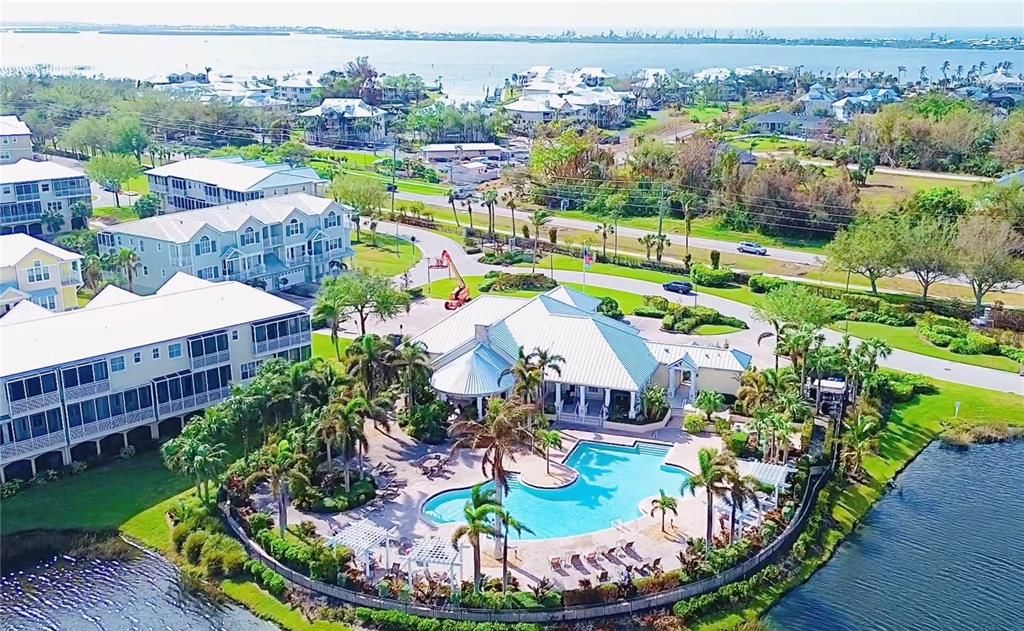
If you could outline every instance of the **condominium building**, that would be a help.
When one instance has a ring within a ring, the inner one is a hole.
[[[83,256],[24,234],[0,235],[0,317],[5,314],[21,301],[28,300],[51,311],[58,312],[78,308],[77,291],[83,284],[81,264]]]
[[[49,161],[34,161],[30,159],[23,159],[13,164],[0,165],[0,234],[22,233],[32,235],[41,235],[45,232],[53,232],[43,221],[44,211],[60,213],[64,220],[57,232],[69,230],[73,228],[72,206],[79,202],[92,209],[92,202],[89,180],[80,171]]]
[[[563,119],[572,123],[609,128],[621,127],[631,110],[631,102],[636,99],[632,93],[615,91],[603,84],[605,80],[613,76],[599,68],[581,68],[568,73],[542,66],[532,68],[517,76],[521,85],[521,97],[503,107],[510,117],[513,130],[521,134],[531,134],[537,125]]]
[[[115,253],[124,248],[134,249],[140,262],[134,273],[132,289],[141,294],[152,294],[179,270],[211,281],[238,280],[271,290],[278,290],[305,282],[319,283],[324,276],[349,268],[354,253],[351,246],[350,234],[353,227],[350,208],[331,200],[301,192],[267,199],[260,199],[153,217],[106,227],[98,236],[100,253]]]
[[[267,164],[260,160],[245,160],[239,157],[218,158],[192,158],[151,169],[146,172],[150,191],[159,195],[162,199],[165,212],[173,212],[198,209],[235,202],[247,201],[300,192],[322,197],[325,193],[327,182],[309,167],[294,167],[287,164]]]
[[[275,83],[273,89],[273,96],[294,105],[308,105],[314,102],[315,93],[322,88],[320,81],[309,72],[305,74],[281,78]]]
[[[240,283],[212,283],[179,273],[153,296],[140,297],[110,285],[83,309],[58,314],[50,313],[29,302],[19,303],[0,323],[0,479],[34,476],[38,471],[117,453],[123,448],[179,432],[187,416],[229,398],[230,385],[250,380],[264,361],[277,356],[294,362],[311,356],[310,320],[302,307]]]
[[[33,155],[33,148],[30,128],[16,116],[10,115],[8,116],[0,116],[0,164],[11,164],[22,159],[31,159]]]

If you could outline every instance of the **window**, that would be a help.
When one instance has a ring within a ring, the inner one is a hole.
[[[188,342],[190,353],[190,357],[194,359],[200,357],[207,355],[211,355],[228,350],[228,337],[226,332],[221,332],[200,337],[190,338]]]
[[[148,278],[148,268],[147,266],[143,266],[142,270],[143,276],[147,276]]]
[[[54,296],[50,295],[48,296],[37,296],[32,298],[32,302],[44,308],[51,310],[56,310],[56,301]]]
[[[62,369],[62,380],[65,388],[79,386],[107,380],[108,378],[107,365],[105,361],[100,361]]]
[[[161,278],[166,278],[166,269],[161,269]]]
[[[195,253],[197,256],[210,253],[216,251],[216,241],[204,235],[195,246]]]
[[[151,387],[146,385],[80,402],[68,404],[67,409],[68,423],[69,427],[76,427],[119,416],[129,412],[151,409],[153,405],[153,399]]]
[[[144,240],[140,239],[139,242],[139,250],[137,250],[141,253],[145,251],[144,244]]]
[[[180,343],[176,343],[168,345],[168,357],[172,359],[176,359],[181,357],[182,353],[182,347]]]
[[[324,218],[324,228],[330,228],[338,226],[340,222],[338,215],[331,210]]]
[[[231,339],[236,342],[239,338],[239,334],[237,329],[231,331]]]
[[[115,373],[125,371],[125,360],[124,356],[117,356],[110,359],[110,364],[111,372]]]
[[[162,251],[162,244],[158,241],[156,244],[158,253],[159,252]]]
[[[45,281],[50,279],[50,271],[49,266],[43,266],[40,260],[34,260],[31,267],[27,271],[27,277],[29,282],[38,282]]]
[[[142,361],[141,352],[136,352],[134,353],[133,354],[133,362],[136,364],[140,364]]]
[[[304,225],[297,220],[293,218],[286,226],[286,236],[293,236],[302,234],[304,231]]]
[[[211,266],[209,267],[198,269],[196,274],[198,278],[208,280],[217,280],[220,276],[220,268],[216,266]]]
[[[57,380],[55,371],[41,374],[7,382],[8,395],[10,401],[18,401],[57,392]]]
[[[62,210],[62,203],[59,201],[51,201],[47,203],[47,210],[51,212],[58,212]]]
[[[45,182],[40,184],[40,190],[43,192],[49,192],[50,190],[50,184],[49,182]]]
[[[241,380],[248,380],[254,378],[258,372],[262,364],[262,359],[257,361],[249,362],[241,364]]]
[[[152,350],[152,358],[155,359],[159,359],[160,357],[160,352],[159,347],[154,347]]]
[[[255,244],[259,242],[259,236],[252,227],[247,227],[240,237],[240,246],[246,246]]]

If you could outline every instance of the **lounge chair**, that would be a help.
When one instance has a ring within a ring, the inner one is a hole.
[[[603,570],[598,574],[597,581],[601,583],[609,581],[609,573],[607,570]]]
[[[598,564],[598,551],[594,551],[586,554],[585,558],[588,563],[594,565]]]
[[[659,557],[654,559],[654,560],[651,564],[652,569],[657,570],[661,570],[661,557]]]
[[[562,559],[559,557],[552,557],[548,560],[552,569],[557,571],[562,569]]]
[[[613,546],[604,550],[603,553],[609,560],[617,560],[616,550],[619,548]]]
[[[635,544],[635,541],[630,541],[625,543],[622,547],[623,552],[628,555],[632,555],[636,553],[634,548]]]
[[[573,553],[570,557],[568,563],[569,566],[576,567],[582,564],[581,558],[579,553]]]

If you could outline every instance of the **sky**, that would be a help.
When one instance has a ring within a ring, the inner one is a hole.
[[[477,0],[434,2],[420,0],[360,2],[303,0],[291,2],[262,2],[258,0],[217,0],[206,2],[168,2],[161,0],[134,0],[113,2],[36,0],[21,2],[4,0],[0,9],[0,22],[73,22],[119,24],[294,26],[316,25],[335,28],[510,32],[559,32],[569,29],[585,32],[636,29],[666,31],[702,28],[743,30],[752,27],[766,30],[792,28],[829,27],[870,27],[895,30],[911,28],[1016,27],[1024,34],[1024,2],[916,0],[866,1],[838,0],[810,0],[775,2],[764,0],[725,0],[714,2],[694,0],[619,2],[593,0],[564,2]]]

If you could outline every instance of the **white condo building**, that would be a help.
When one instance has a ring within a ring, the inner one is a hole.
[[[322,197],[325,193],[327,182],[309,167],[294,167],[287,164],[267,164],[260,160],[245,160],[239,157],[193,158],[146,170],[150,191],[161,196],[165,212],[173,212],[197,209],[236,202],[260,199],[300,192]]]
[[[92,209],[92,199],[89,181],[83,173],[51,161],[34,161],[30,159],[22,159],[15,163],[0,165],[0,234],[22,233],[32,235],[41,235],[49,231],[43,221],[44,210],[58,212],[63,216],[64,222],[58,231],[72,230],[72,207],[77,201]]]
[[[0,478],[27,477],[40,471],[101,455],[117,455],[125,445],[137,445],[180,430],[186,416],[229,398],[230,385],[250,380],[264,361],[277,356],[293,361],[311,356],[310,318],[300,306],[240,283],[211,283],[179,273],[153,296],[140,297],[110,285],[83,309],[55,314],[23,301],[0,321]]]
[[[152,217],[105,227],[98,237],[100,253],[115,253],[124,248],[134,249],[141,263],[135,270],[132,289],[141,294],[152,294],[179,271],[212,281],[235,280],[261,286],[269,290],[278,290],[304,282],[319,283],[324,276],[349,268],[354,252],[351,246],[352,213],[350,208],[332,200],[303,193],[286,195]]]
[[[567,72],[541,66],[532,68],[516,76],[521,84],[521,97],[503,107],[510,117],[514,131],[529,135],[538,124],[561,120],[607,128],[614,128],[622,125],[627,118],[630,108],[629,102],[635,98],[632,93],[615,91],[602,83],[613,76],[599,68],[583,68]]]
[[[311,105],[314,101],[314,93],[323,87],[320,82],[311,72],[303,74],[285,77],[279,80],[274,84],[273,97],[287,102],[292,105]]]
[[[16,116],[0,116],[0,164],[11,164],[23,159],[31,159],[33,155],[33,148],[31,136],[31,131],[27,125]]]
[[[81,263],[83,256],[52,244],[24,234],[0,235],[0,317],[5,314],[21,301],[26,300],[51,311],[64,311],[78,308],[77,291],[83,284]]]

